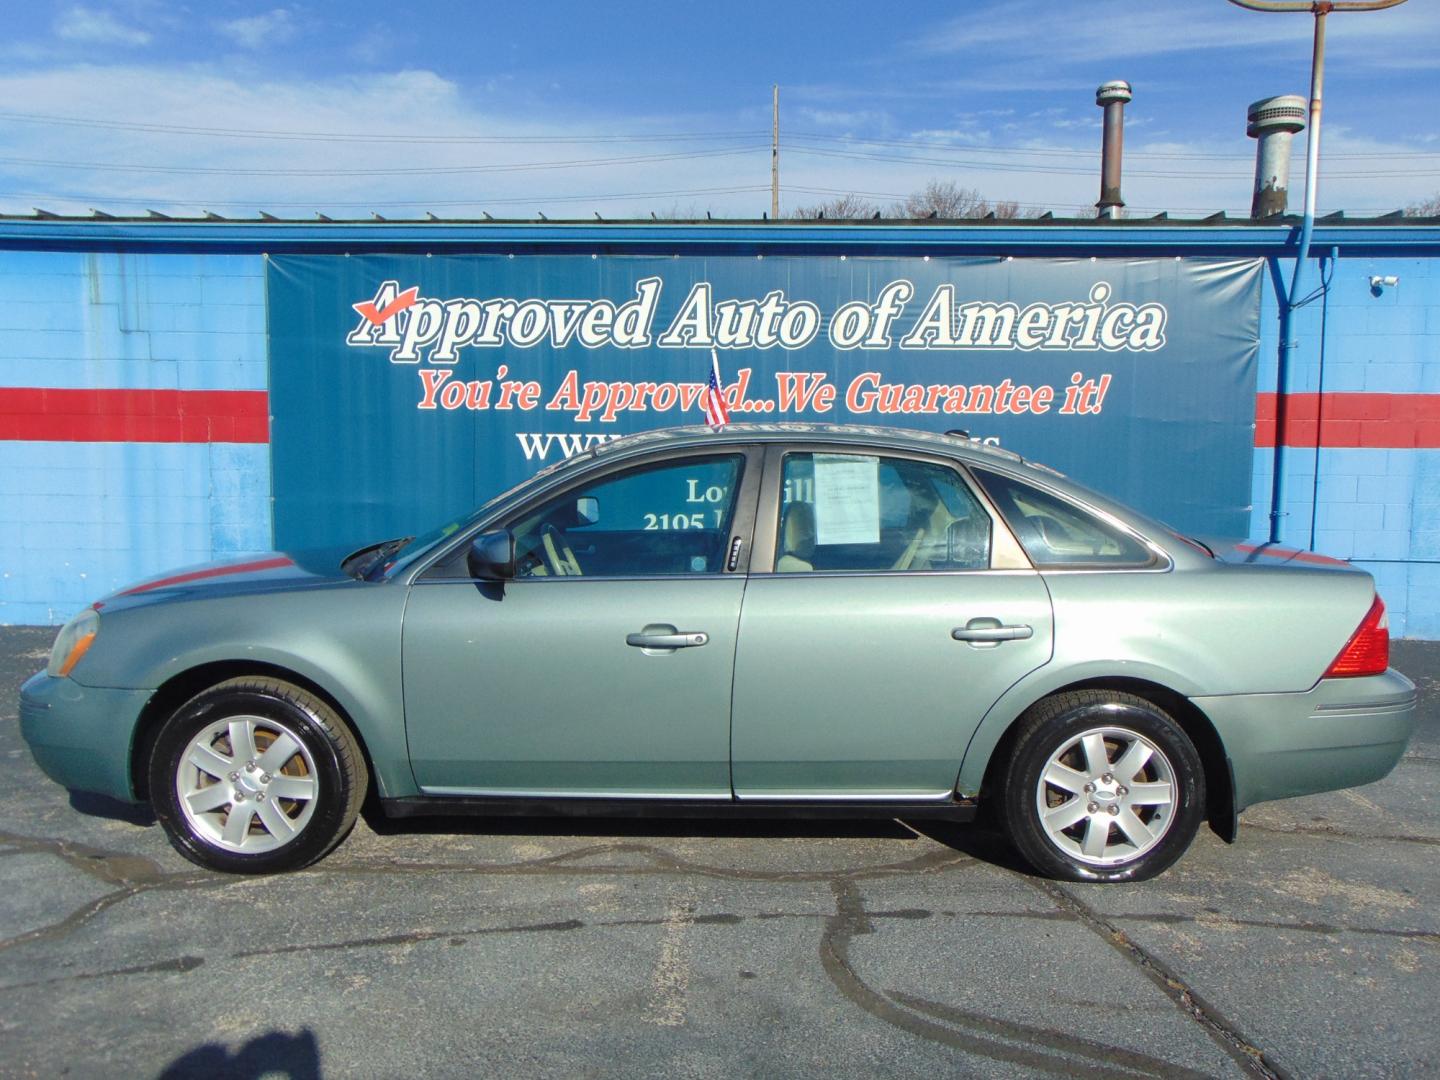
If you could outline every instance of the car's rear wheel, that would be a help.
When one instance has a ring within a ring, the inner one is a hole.
[[[265,873],[298,869],[324,856],[345,837],[354,825],[368,782],[356,737],[340,716],[325,702],[295,685],[268,678],[238,678],[221,683],[192,698],[166,721],[155,739],[149,767],[149,784],[156,815],[177,850],[201,866],[228,872]]]
[[[1205,799],[1203,768],[1193,743],[1170,715],[1150,701],[1131,694],[1109,691],[1072,691],[1041,701],[1021,719],[1000,792],[1007,832],[1020,853],[1040,872],[1059,879],[1094,882],[1135,881],[1153,877],[1176,861],[1193,840],[1203,814]]]

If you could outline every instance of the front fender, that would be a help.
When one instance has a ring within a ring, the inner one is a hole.
[[[409,764],[404,724],[400,647],[405,588],[381,583],[368,588],[302,590],[289,594],[189,600],[102,614],[102,629],[95,645],[73,672],[76,680],[90,686],[155,690],[199,667],[218,664],[282,669],[320,688],[341,707],[369,751],[377,786],[386,798],[417,794]]]

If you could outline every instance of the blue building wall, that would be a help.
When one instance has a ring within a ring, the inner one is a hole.
[[[1280,526],[1283,541],[1354,562],[1374,575],[1395,635],[1440,640],[1440,447],[1290,447],[1287,457],[1286,513]],[[1329,292],[1297,313],[1296,347],[1288,378],[1290,393],[1440,395],[1440,261],[1424,257],[1376,256],[1349,258],[1342,254],[1328,271]],[[1252,536],[1268,535],[1274,459],[1272,448],[1256,447],[1253,476]],[[1262,303],[1259,388],[1273,390],[1276,382],[1279,307],[1272,287]],[[1398,277],[1397,285],[1372,288],[1371,277]],[[1293,264],[1287,260],[1277,266],[1287,284]]]
[[[270,547],[269,450],[264,444],[0,440],[0,624],[55,624],[116,588],[173,567],[264,551]],[[9,387],[145,390],[265,390],[267,381],[263,259],[256,255],[3,251],[0,262],[0,392]]]
[[[81,223],[61,245],[4,239],[0,262],[0,393],[16,388],[266,391],[264,235],[238,253],[211,250],[236,229],[195,224],[180,240],[175,226],[154,250],[130,250]],[[131,581],[185,564],[261,553],[271,542],[269,446],[258,442],[94,442],[0,439],[0,623],[56,624],[100,596]],[[1423,446],[1290,448],[1283,541],[1355,561],[1375,575],[1396,635],[1440,639],[1440,439]],[[1289,388],[1294,393],[1440,394],[1440,261],[1397,241],[1393,256],[1382,237],[1361,257],[1342,256],[1334,265],[1328,295],[1299,312]],[[1118,255],[1134,244],[1148,250],[1205,251],[1194,230],[1170,229],[1106,240]],[[1268,532],[1273,449],[1254,449],[1252,537]],[[1274,389],[1278,304],[1272,287],[1262,300],[1260,388]],[[290,250],[339,250],[354,243],[317,230],[306,240],[283,240]],[[809,247],[854,243],[855,230],[834,229],[806,236]],[[590,234],[577,226],[533,233],[532,246]],[[1041,238],[1051,253],[1087,250],[1084,238]],[[686,235],[691,245],[729,234],[712,228]],[[1374,291],[1369,278],[1392,274],[1400,283]],[[993,247],[996,230],[974,229]],[[653,237],[654,230],[634,229],[635,237]]]

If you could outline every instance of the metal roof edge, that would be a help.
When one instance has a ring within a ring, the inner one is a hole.
[[[1239,254],[1284,256],[1293,252],[1299,227],[1292,221],[1275,224],[1164,221],[983,223],[667,222],[559,222],[333,221],[0,218],[0,249],[373,254],[394,251],[470,253],[530,253],[544,251],[600,254],[700,252],[763,253],[912,254],[1128,253],[1147,251],[1180,254]],[[1440,254],[1440,220],[1353,219],[1341,222],[1317,222],[1312,243],[1314,248]]]

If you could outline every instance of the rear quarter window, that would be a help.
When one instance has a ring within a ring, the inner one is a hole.
[[[1099,568],[1143,568],[1153,566],[1157,561],[1155,554],[1135,537],[1068,502],[1041,489],[1000,474],[974,468],[973,473],[1036,567]]]

